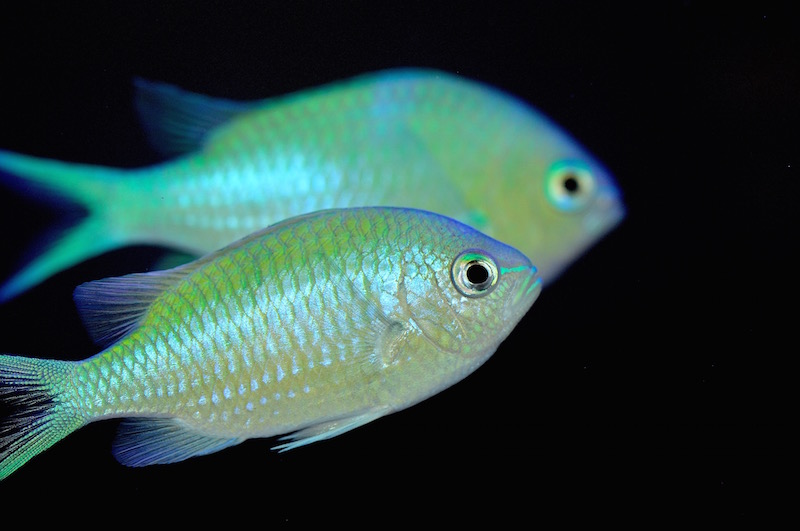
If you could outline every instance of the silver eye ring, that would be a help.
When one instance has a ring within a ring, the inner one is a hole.
[[[479,250],[468,250],[458,255],[453,262],[451,269],[451,279],[457,290],[466,297],[481,297],[492,291],[499,277],[499,271],[496,264],[492,258]]]

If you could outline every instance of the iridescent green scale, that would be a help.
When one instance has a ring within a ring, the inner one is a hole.
[[[0,479],[36,454],[87,422],[124,416],[114,453],[122,463],[135,466],[171,462],[213,452],[250,438],[289,434],[279,449],[289,449],[333,436],[420,401],[462,379],[484,362],[507,336],[537,298],[541,284],[530,261],[518,251],[449,218],[419,210],[377,207],[323,211],[285,220],[207,256],[174,269],[94,281],[76,288],[75,301],[93,337],[109,347],[83,362],[64,362],[0,355],[0,396],[9,395],[21,414],[7,421],[0,434]]]
[[[199,256],[282,219],[321,209],[382,205],[425,209],[454,218],[513,246],[535,259],[544,280],[552,280],[564,267],[620,221],[624,212],[616,185],[606,170],[571,137],[527,104],[489,86],[443,72],[409,69],[373,73],[285,96],[254,102],[235,102],[194,94],[166,85],[142,81],[137,82],[137,104],[154,145],[170,159],[153,166],[127,170],[49,161],[0,151],[0,178],[21,184],[20,189],[47,189],[51,195],[83,205],[88,216],[0,288],[0,300],[12,297],[59,270],[116,247],[139,243],[160,245]]]

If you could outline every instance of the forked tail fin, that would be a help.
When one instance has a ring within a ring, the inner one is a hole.
[[[30,358],[0,354],[0,406],[4,416],[0,417],[0,480],[4,479],[28,461],[83,425],[84,420],[75,404],[69,374],[74,366],[73,362]]]
[[[87,216],[76,225],[65,229],[35,247],[31,254],[33,258],[0,286],[0,302],[6,301],[33,287],[53,275],[83,261],[119,246],[119,236],[114,234],[109,223],[107,206],[119,197],[117,191],[124,170],[96,166],[75,164],[26,156],[0,150],[0,183],[29,195],[51,198],[58,202],[76,204],[87,210]]]

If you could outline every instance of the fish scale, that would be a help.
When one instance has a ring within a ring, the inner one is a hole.
[[[0,397],[5,396],[20,411],[0,424],[0,479],[32,456],[88,422],[123,416],[114,452],[122,463],[135,466],[172,462],[215,451],[250,438],[291,434],[281,450],[327,438],[416,403],[462,379],[485,361],[508,335],[539,295],[540,282],[530,261],[522,253],[447,217],[412,209],[373,207],[322,211],[285,220],[194,261],[172,269],[89,282],[76,288],[75,300],[92,336],[108,347],[82,362],[64,362],[0,355]],[[479,267],[486,284],[465,280],[464,270]],[[22,419],[36,418],[33,432]]]
[[[234,102],[190,93],[173,87],[141,80],[136,83],[138,108],[153,144],[170,158],[147,168],[122,169],[51,161],[0,150],[0,180],[23,191],[42,193],[85,207],[87,217],[63,232],[62,239],[35,250],[34,258],[0,288],[0,300],[12,298],[56,272],[88,258],[125,245],[153,244],[199,256],[216,250],[256,230],[286,218],[321,209],[384,205],[425,209],[454,218],[515,247],[536,260],[543,280],[549,281],[621,220],[625,210],[611,174],[570,136],[529,105],[492,87],[445,72],[419,69],[401,69],[373,73],[276,98],[251,102]]]

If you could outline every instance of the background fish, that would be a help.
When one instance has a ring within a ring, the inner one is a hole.
[[[77,203],[86,209],[86,217],[47,247],[0,288],[0,301],[14,297],[55,273],[108,250],[131,244],[153,244],[198,255],[216,250],[238,238],[287,217],[324,208],[378,205],[406,206],[430,210],[460,220],[535,257],[543,280],[553,280],[569,263],[623,219],[623,208],[618,190],[608,172],[560,128],[526,104],[489,86],[438,71],[407,69],[375,73],[273,99],[249,103],[220,100],[141,80],[137,82],[137,104],[154,144],[173,159],[165,163],[132,171],[46,160],[0,151],[0,175],[16,188]]]
[[[278,449],[288,449],[332,437],[420,401],[464,378],[488,359],[532,305],[541,290],[535,268],[522,253],[449,218],[417,210],[389,208],[328,210],[289,219],[245,238],[217,252],[171,270],[92,281],[76,289],[76,301],[95,339],[114,344],[86,361],[74,362],[0,355],[0,396],[18,411],[0,424],[0,480],[71,432],[91,422],[116,417],[134,417],[121,424],[114,453],[122,463],[135,466],[172,462],[217,451],[252,437],[267,437],[293,432]]]

